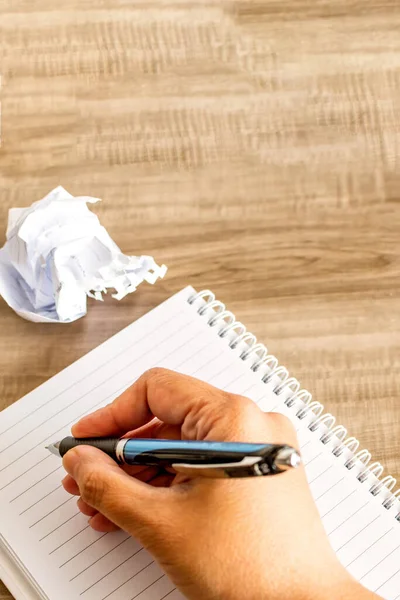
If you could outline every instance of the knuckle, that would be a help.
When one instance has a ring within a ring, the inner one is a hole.
[[[182,426],[182,433],[189,438],[200,439],[207,436],[210,431],[214,430],[216,424],[222,416],[221,404],[218,402],[213,403],[207,394],[199,393],[201,394],[196,395],[196,401],[187,415]]]
[[[254,413],[257,409],[255,403],[248,398],[243,396],[237,395],[230,395],[229,402],[232,408],[236,413],[241,415],[246,416],[251,414],[254,418]]]
[[[260,410],[255,403],[249,399],[243,396],[235,395],[231,395],[229,399],[229,410],[232,418],[242,423],[248,424],[252,422],[259,417]]]
[[[253,402],[243,397],[227,393],[219,390],[217,395],[199,394],[195,407],[191,412],[186,421],[184,427],[184,433],[198,438],[202,438],[211,434],[215,435],[218,439],[233,440],[246,439],[249,433],[254,427],[255,420],[260,416],[259,410]]]
[[[256,435],[256,431],[262,418],[262,414],[259,408],[251,401],[240,397],[234,401],[234,411],[231,419],[232,425],[235,429],[243,438],[247,437],[253,433]]]
[[[279,443],[283,440],[288,443],[297,444],[297,435],[294,426],[289,418],[282,414],[278,413],[267,413],[261,410],[254,402],[247,398],[240,396],[235,396],[231,395],[229,402],[230,408],[227,412],[226,417],[228,417],[227,426],[231,435],[245,439],[249,439],[255,437],[266,436],[271,443]]]

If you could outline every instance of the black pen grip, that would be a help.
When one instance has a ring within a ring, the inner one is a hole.
[[[102,451],[115,460],[116,458],[116,448],[120,438],[75,438],[70,436],[65,438],[60,442],[59,447],[59,453],[62,458],[68,451],[77,446],[82,445],[89,445],[93,447],[97,448]]]

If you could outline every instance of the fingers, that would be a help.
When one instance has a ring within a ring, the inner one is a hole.
[[[122,465],[120,468],[127,474],[133,477],[142,482],[146,483],[150,482],[153,478],[157,476],[159,472],[159,468],[155,467],[146,467],[136,466]]]
[[[121,467],[128,475],[136,478],[140,481],[147,483],[151,482],[159,473],[159,469],[155,467],[151,467],[131,466],[125,465]],[[80,491],[78,485],[74,479],[68,474],[62,481],[62,485],[67,492],[73,495],[80,495]]]
[[[90,517],[89,524],[92,528],[98,531],[102,531],[106,532],[116,530],[120,528],[114,524],[97,510],[88,504],[80,497],[77,502],[77,507],[83,515]],[[174,475],[164,473],[155,477],[150,481],[150,485],[157,487],[169,487],[172,483],[175,477]]]
[[[174,479],[174,475],[165,473],[154,467],[136,467],[124,466],[124,471],[129,475],[135,477],[140,481],[147,483],[155,487],[169,487]],[[90,518],[89,523],[92,528],[98,531],[114,531],[119,528],[86,502],[80,497],[77,501],[77,505],[81,513]],[[69,493],[73,495],[79,496],[81,492],[77,482],[71,475],[67,475],[62,482],[64,489]]]
[[[109,405],[85,417],[72,428],[73,435],[78,437],[122,435],[128,431],[141,427],[156,417],[161,421],[170,425],[181,426],[185,421],[190,413],[195,414],[202,411],[203,406],[207,406],[227,403],[227,394],[205,383],[188,376],[181,375],[165,369],[156,368],[146,372],[126,391]]]
[[[65,489],[74,494],[79,493],[81,498],[78,502],[78,506],[83,513],[90,517],[90,525],[100,531],[110,531],[120,527],[135,535],[159,520],[167,522],[167,518],[163,516],[168,507],[164,493],[170,491],[158,489],[129,476],[111,459],[107,455],[96,449],[88,446],[81,446],[68,452],[64,457],[63,462],[69,476],[63,482]],[[161,483],[166,483],[170,480],[170,476],[165,476]],[[96,514],[101,513],[102,517]]]
[[[87,503],[80,497],[77,501],[77,506],[81,513],[89,518],[88,524],[95,530],[105,532],[115,531],[120,528],[98,511]],[[155,477],[150,481],[150,485],[157,487],[169,487],[172,483],[175,477],[174,475],[164,473]],[[79,494],[79,488],[73,479],[69,476],[68,476],[74,483],[78,491],[75,495]]]
[[[151,480],[150,485],[154,487],[160,488],[161,487],[169,487],[173,482],[175,478],[175,474],[163,473]]]
[[[80,495],[79,487],[78,486],[76,482],[70,475],[66,475],[62,481],[62,484],[65,490],[66,491],[72,495]]]
[[[96,513],[89,521],[89,525],[95,530],[101,532],[107,533],[109,532],[118,531],[120,528],[111,521],[106,517],[100,513]]]
[[[115,531],[119,529],[114,523],[105,517],[95,509],[85,503],[80,497],[77,502],[77,506],[82,514],[89,517],[88,523],[94,530],[102,532],[108,532]]]
[[[85,515],[85,516],[92,517],[97,514],[99,514],[97,510],[90,506],[80,498],[79,498],[77,502],[77,505],[81,513]]]

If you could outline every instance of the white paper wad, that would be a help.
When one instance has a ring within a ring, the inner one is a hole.
[[[14,208],[10,209],[5,245],[0,250],[0,294],[11,308],[20,316],[33,322],[72,322],[87,314],[87,296],[100,300],[108,288],[115,290],[113,297],[119,300],[135,290],[144,281],[153,284],[166,273],[166,265],[158,266],[151,256],[125,256],[101,225],[97,216],[89,210],[87,204],[96,203],[99,199],[88,197],[74,197],[60,186],[55,189],[44,198],[27,208]]]

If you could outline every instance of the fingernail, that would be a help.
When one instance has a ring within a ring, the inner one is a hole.
[[[73,478],[78,468],[80,461],[80,457],[79,453],[77,449],[73,448],[66,453],[63,459],[63,465],[66,470]]]

